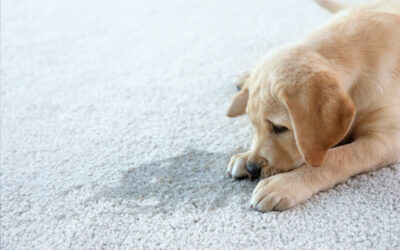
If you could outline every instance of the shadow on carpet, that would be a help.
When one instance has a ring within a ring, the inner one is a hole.
[[[99,194],[105,198],[118,199],[124,203],[128,202],[131,207],[139,208],[140,212],[165,213],[169,213],[181,209],[196,212],[197,210],[208,211],[227,206],[234,199],[236,204],[238,198],[244,201],[248,202],[248,198],[256,183],[247,180],[241,181],[234,181],[227,177],[225,172],[228,161],[231,154],[221,153],[213,153],[189,148],[179,155],[162,160],[143,164],[136,167],[133,167],[124,173],[119,186],[110,188]]]

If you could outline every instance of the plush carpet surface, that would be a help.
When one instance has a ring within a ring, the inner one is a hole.
[[[227,179],[225,171],[231,155],[247,149],[253,131],[246,118],[229,119],[224,116],[230,99],[236,91],[233,85],[236,76],[256,63],[267,50],[300,39],[331,16],[312,1],[294,1],[188,0],[114,0],[35,0],[3,0],[1,8],[1,249],[240,249],[244,248],[255,249],[400,249],[400,165],[389,166],[374,172],[354,177],[330,190],[316,195],[307,202],[285,212],[258,213],[249,209],[250,195],[257,182]]]

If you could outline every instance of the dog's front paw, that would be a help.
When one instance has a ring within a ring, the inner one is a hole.
[[[250,71],[246,71],[244,72],[238,76],[238,78],[235,83],[236,86],[238,90],[244,89],[243,88],[244,86],[249,77],[250,77],[251,73]]]
[[[301,179],[301,177],[292,172],[289,172],[276,175],[266,179],[261,180],[256,187],[253,192],[251,200],[251,207],[257,210],[262,211],[281,210],[285,210],[294,206],[310,198],[313,193],[311,185]]]
[[[243,179],[248,177],[248,173],[246,169],[247,161],[248,157],[248,153],[241,153],[232,156],[227,169],[227,174],[231,177],[235,179]]]

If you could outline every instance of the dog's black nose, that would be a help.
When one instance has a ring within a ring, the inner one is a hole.
[[[247,171],[250,175],[252,179],[256,179],[260,176],[261,168],[259,164],[252,162],[247,162],[246,169]]]

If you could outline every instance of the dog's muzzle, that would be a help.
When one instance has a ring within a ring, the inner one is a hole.
[[[254,162],[247,162],[246,169],[249,174],[251,179],[257,179],[260,175],[261,169],[260,165]]]

